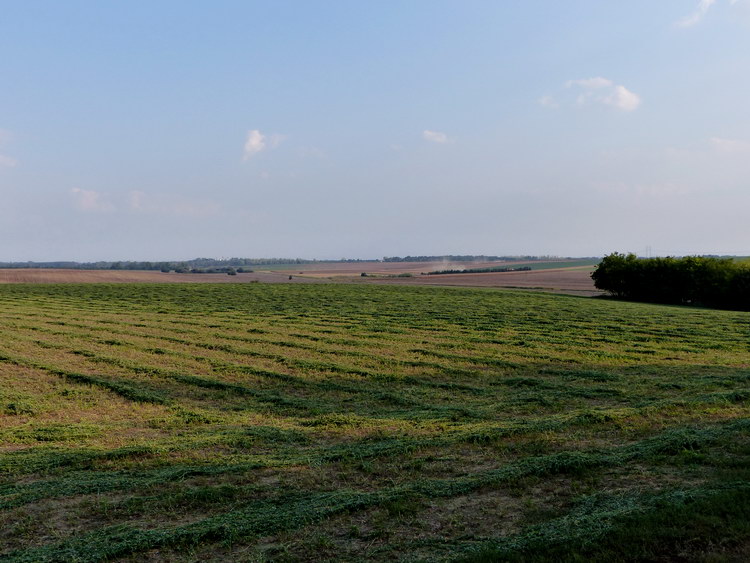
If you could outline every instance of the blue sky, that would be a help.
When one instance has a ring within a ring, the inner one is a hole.
[[[441,1],[107,2],[4,2],[0,39],[0,260],[150,260],[237,256],[333,258],[417,254],[509,254],[600,255],[614,251],[662,254],[750,253],[750,0],[568,1]]]

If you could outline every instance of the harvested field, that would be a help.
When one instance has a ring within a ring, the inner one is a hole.
[[[7,284],[0,286],[0,559],[10,562],[211,561],[742,561],[750,538],[750,373],[747,357],[748,313],[669,307],[519,291],[349,284],[260,284]]]
[[[305,264],[290,266],[285,264],[283,268],[275,266],[268,268],[273,271],[288,270],[294,270],[307,276],[318,277],[351,276],[359,276],[363,271],[369,275],[395,275],[406,273],[417,275],[424,272],[453,268],[459,269],[466,268],[511,267],[530,264],[528,261],[451,262],[447,261],[429,262],[383,262],[374,261],[370,262],[344,263],[324,263]],[[262,266],[256,269],[260,270],[266,269]]]
[[[325,282],[402,284],[469,287],[485,287],[539,289],[585,295],[598,294],[590,277],[591,268],[583,267],[544,269],[519,272],[503,272],[464,274],[447,274],[436,276],[423,276],[419,274],[444,268],[446,263],[416,262],[391,263],[370,262],[366,263],[323,263],[285,266],[278,270],[259,267],[253,273],[240,273],[235,276],[223,274],[192,274],[164,273],[157,271],[42,269],[0,269],[0,284],[7,283],[245,283],[252,282],[275,283],[318,283]],[[472,268],[525,265],[529,262],[482,262],[469,264]],[[411,274],[411,277],[394,277],[400,274]],[[362,271],[367,272],[368,277],[361,277]]]
[[[538,289],[585,295],[594,295],[602,293],[595,288],[591,275],[592,269],[586,268],[563,268],[514,272],[502,272],[463,274],[447,274],[436,276],[424,276],[416,275],[410,278],[384,278],[376,279],[374,283],[391,283],[438,286],[479,287]]]

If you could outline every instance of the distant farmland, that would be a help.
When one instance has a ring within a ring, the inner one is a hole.
[[[586,267],[574,267],[576,268],[545,269],[530,271],[499,272],[495,273],[446,274],[438,276],[415,276],[408,278],[398,278],[376,279],[373,283],[467,287],[504,288],[522,288],[585,295],[597,295],[602,293],[595,288],[590,276],[591,270]]]
[[[750,553],[750,370],[747,343],[749,314],[637,304],[531,292],[360,284],[256,284],[8,284],[0,286],[0,558],[5,561],[409,560],[516,561],[603,560],[745,560]]]
[[[474,287],[514,287],[540,289],[590,295],[598,293],[590,277],[595,262],[590,260],[563,260],[559,261],[476,262],[455,264],[444,262],[385,262],[329,263],[265,265],[256,267],[252,273],[242,273],[232,276],[221,274],[163,273],[158,271],[51,269],[0,269],[0,284],[7,283],[240,283],[255,282],[278,283],[317,283],[329,281],[340,283],[369,283],[439,285]],[[475,274],[466,273],[441,275],[439,280],[432,276],[421,276],[422,272],[444,269],[447,265],[465,267],[530,267],[534,271],[524,272],[498,272]],[[362,278],[361,273],[366,273],[368,277]]]
[[[276,272],[264,272],[242,273],[232,276],[223,273],[199,274],[177,273],[166,273],[150,270],[143,271],[133,270],[89,270],[67,269],[38,269],[0,269],[0,284],[37,283],[136,283],[237,283],[258,282],[275,283],[288,281],[289,275]],[[299,278],[295,281],[304,281]]]

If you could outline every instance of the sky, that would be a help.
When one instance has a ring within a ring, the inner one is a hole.
[[[750,254],[750,0],[567,0],[396,0],[152,1],[0,1],[0,261],[182,260],[198,257],[296,257],[326,259],[442,254],[600,256],[615,251],[653,255]]]

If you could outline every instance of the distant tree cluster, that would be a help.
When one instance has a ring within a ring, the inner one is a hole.
[[[236,275],[239,273],[250,273],[254,270],[241,267],[235,268],[230,266],[228,267],[206,268],[195,268],[187,270],[174,270],[178,273],[205,274],[221,274]]]
[[[425,273],[421,273],[423,275],[460,274],[490,273],[499,272],[528,271],[532,271],[532,268],[528,266],[523,266],[519,267],[490,267],[484,268],[462,269],[450,269],[433,271]]]
[[[562,258],[550,256],[498,256],[476,255],[452,255],[426,256],[385,257],[381,260],[384,262],[436,262],[440,261],[455,262],[478,262],[501,261],[536,261],[559,260]]]
[[[650,258],[639,258],[632,254],[613,253],[603,259],[591,275],[596,287],[616,297],[639,301],[669,304],[687,304],[739,310],[750,310],[750,266],[738,263],[730,258],[722,258],[701,256]]]
[[[240,268],[266,265],[289,264],[313,264],[321,261],[298,258],[234,258],[224,259],[200,258],[184,261],[109,261],[87,262],[58,261],[42,262],[0,262],[0,268],[18,269],[23,268],[110,270],[159,270],[165,272],[174,271],[180,273],[228,273],[229,268],[234,268],[241,272]],[[343,259],[335,262],[344,262],[348,263],[365,262],[367,260],[352,259]]]

